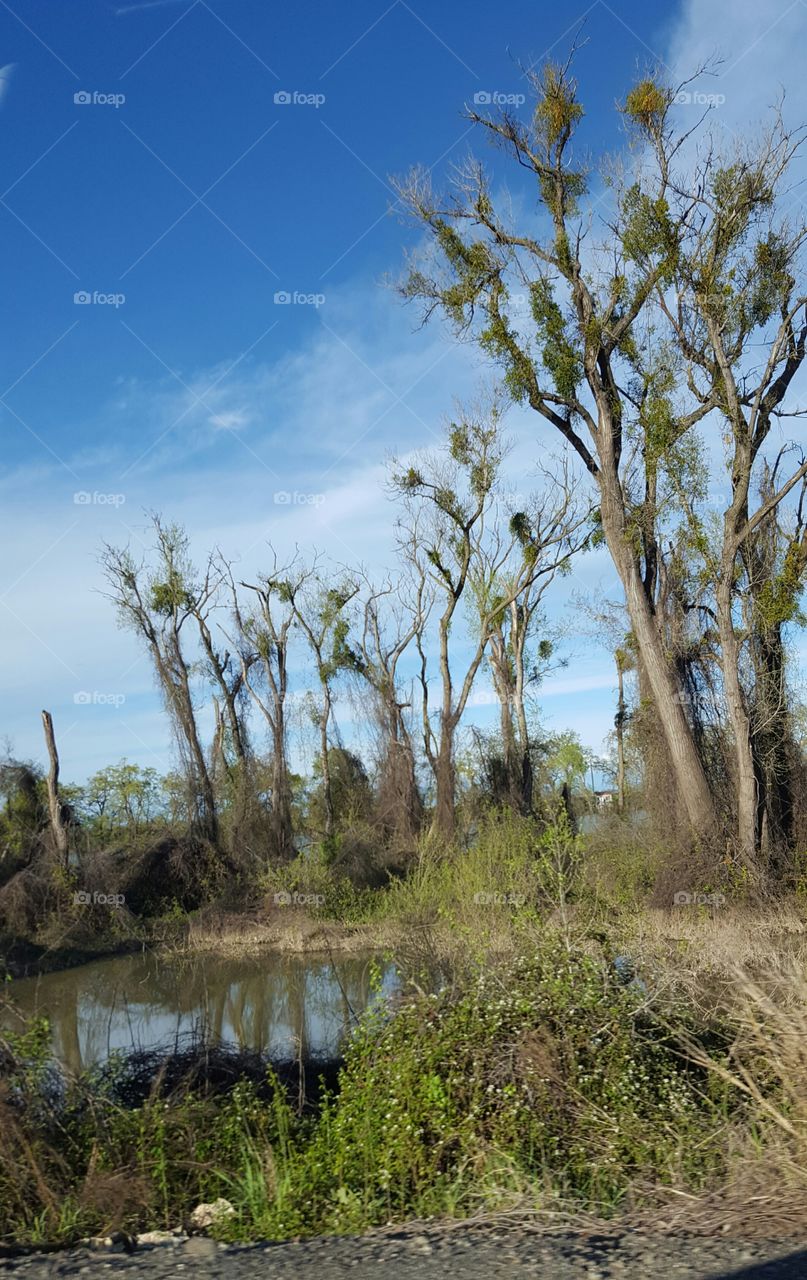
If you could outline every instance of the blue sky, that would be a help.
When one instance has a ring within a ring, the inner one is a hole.
[[[53,711],[67,775],[75,779],[121,756],[168,768],[168,730],[153,691],[148,665],[103,598],[96,559],[101,540],[138,543],[147,507],[185,522],[200,553],[213,544],[259,569],[264,542],[310,545],[376,569],[388,561],[393,513],[382,488],[387,457],[431,445],[454,396],[471,393],[480,373],[477,357],[436,325],[423,331],[382,280],[398,273],[417,233],[397,216],[389,178],[416,164],[432,167],[438,183],[473,145],[461,109],[479,92],[524,93],[523,68],[551,52],[564,56],[583,17],[588,41],[576,63],[587,110],[585,132],[592,149],[621,145],[613,105],[635,74],[657,59],[684,75],[720,51],[720,122],[730,132],[759,117],[785,83],[789,110],[807,117],[800,51],[807,26],[805,4],[717,0],[563,6],[519,0],[500,6],[374,0],[289,6],[250,0],[0,1],[0,64],[14,65],[2,80],[2,251],[6,323],[0,348],[2,461],[0,730],[22,756],[41,756],[39,709]],[[569,725],[598,750],[613,718],[613,678],[609,656],[580,623],[574,595],[615,594],[613,571],[603,553],[583,561],[552,600],[552,615],[565,622],[570,666],[549,681],[542,700],[544,718],[555,727]],[[543,441],[533,422],[516,418],[517,466],[527,473]],[[322,494],[317,506],[277,495]],[[86,705],[74,699],[86,691],[104,695]]]

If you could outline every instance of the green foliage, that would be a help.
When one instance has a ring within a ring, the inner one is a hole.
[[[542,198],[548,210],[558,222],[556,245],[559,258],[566,259],[568,246],[564,245],[565,231],[558,225],[563,216],[573,216],[577,208],[577,202],[586,190],[585,174],[570,167],[566,154],[569,143],[584,114],[582,104],[577,100],[577,83],[569,77],[565,68],[547,61],[543,67],[538,84],[538,96],[533,115],[533,129],[538,150],[542,151],[547,163],[538,170],[538,179]]]
[[[663,267],[662,279],[670,280],[677,261],[679,248],[677,229],[671,217],[668,202],[663,198],[652,199],[638,184],[633,184],[625,193],[622,210],[624,223],[621,235],[623,250],[628,260],[646,266],[651,260],[660,262]]]
[[[80,790],[80,802],[82,814],[91,834],[101,842],[114,838],[138,838],[162,811],[163,803],[162,782],[155,768],[133,765],[124,759],[118,764],[105,767],[90,778],[85,787]]]
[[[799,606],[799,598],[803,590],[806,565],[803,553],[799,545],[795,544],[789,547],[779,572],[774,573],[758,592],[754,602],[755,613],[763,629],[768,630],[792,621],[804,622]]]
[[[464,327],[473,311],[473,307],[495,270],[495,262],[488,246],[482,240],[467,245],[457,230],[443,219],[435,218],[432,227],[438,243],[455,275],[455,281],[441,292],[441,300],[448,316],[457,327]]]
[[[47,821],[47,803],[44,782],[36,768],[28,763],[10,759],[0,761],[0,862],[0,884],[29,861],[38,847],[39,836]]]
[[[150,590],[151,607],[156,614],[167,618],[179,610],[191,608],[193,596],[178,573],[171,573],[166,580],[153,583]]]
[[[542,345],[542,357],[544,366],[550,375],[557,394],[567,400],[575,400],[583,372],[580,345],[570,338],[562,312],[554,297],[551,284],[544,279],[533,282],[530,286],[530,301],[532,313]]]
[[[572,790],[578,788],[584,781],[587,765],[585,754],[576,734],[570,731],[556,736],[546,757],[545,764],[548,771],[558,785],[565,783]]]
[[[583,116],[583,108],[576,98],[576,86],[557,64],[547,63],[543,69],[541,84],[542,92],[535,109],[534,122],[537,134],[543,138],[548,149],[553,149],[568,139]]]
[[[335,824],[338,832],[354,824],[367,820],[371,816],[373,792],[369,777],[361,758],[354,752],[342,747],[330,747],[328,753],[328,760],[331,785],[331,795]],[[322,760],[318,756],[314,762],[304,821],[309,830],[320,831],[324,829],[325,816],[322,780]]]
[[[671,99],[670,93],[659,85],[654,79],[646,78],[638,83],[628,94],[623,108],[626,115],[649,135],[658,135],[663,126]]]
[[[606,976],[598,962],[548,942],[539,958],[480,975],[459,999],[447,995],[413,999],[382,1029],[372,1018],[353,1043],[336,1105],[328,1109],[301,1164],[298,1203],[307,1204],[307,1229],[343,1231],[370,1224],[445,1213],[455,1215],[500,1207],[517,1187],[537,1206],[550,1197],[603,1208],[617,1206],[633,1180],[676,1182],[683,1173],[693,1186],[714,1166],[721,1117],[718,1108],[704,1098],[704,1081],[691,1079],[675,1053],[671,1038],[641,1010],[641,994]]]

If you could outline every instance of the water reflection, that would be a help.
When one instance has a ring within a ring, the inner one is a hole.
[[[23,1017],[46,1013],[51,1022],[55,1056],[72,1071],[80,1071],[120,1050],[165,1046],[190,1033],[202,1031],[217,1040],[259,1050],[277,1058],[335,1055],[346,1033],[371,1000],[371,957],[265,956],[238,960],[209,955],[177,961],[141,954],[101,960],[69,970],[13,982],[9,995]],[[394,990],[397,975],[389,964],[383,970],[382,997]],[[0,1023],[8,1028],[20,1025],[14,1013],[0,1011]]]

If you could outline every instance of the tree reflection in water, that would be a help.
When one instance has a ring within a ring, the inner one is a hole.
[[[372,956],[264,956],[237,960],[210,955],[174,961],[139,954],[101,960],[69,970],[14,982],[9,995],[23,1017],[46,1013],[51,1022],[55,1057],[74,1073],[103,1060],[113,1051],[165,1046],[193,1032],[283,1059],[336,1056],[345,1035],[372,999],[370,979]],[[396,986],[396,973],[390,964],[384,970],[382,994],[390,993]],[[14,1014],[0,1011],[0,1024],[14,1027]]]

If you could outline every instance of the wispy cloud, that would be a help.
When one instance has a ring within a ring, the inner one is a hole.
[[[13,75],[17,64],[10,63],[0,68],[0,106],[2,105],[9,92]]]
[[[115,16],[123,16],[131,13],[149,9],[162,8],[188,2],[186,0],[141,0],[141,2],[119,7],[115,9]]]

